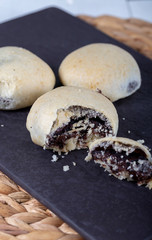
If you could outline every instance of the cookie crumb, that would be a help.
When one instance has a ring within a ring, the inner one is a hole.
[[[46,146],[44,144],[43,149],[44,150],[46,150]]]
[[[77,163],[73,162],[73,166],[76,166],[76,164]]]
[[[58,160],[58,156],[54,154],[53,153],[51,161],[54,162],[56,162]]]
[[[132,133],[130,132],[132,131],[128,130],[128,134]]]
[[[68,165],[64,165],[66,166],[63,166],[63,171],[65,172],[70,170],[68,169],[70,169]]]
[[[122,120],[126,120],[124,116],[122,119]]]
[[[1,124],[1,127],[4,127],[4,124]]]
[[[146,142],[144,141],[146,140],[140,139],[138,140],[137,141],[137,142],[142,144]]]

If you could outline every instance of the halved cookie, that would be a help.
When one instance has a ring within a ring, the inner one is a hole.
[[[12,47],[8,46],[6,47],[1,47],[0,50],[0,109],[7,110],[17,109],[26,107],[32,105],[35,100],[43,94],[50,90],[54,87],[55,83],[55,76],[51,68],[41,59],[37,56],[31,52],[25,49],[18,47]]]
[[[85,160],[88,161],[92,159],[97,163],[98,163],[108,172],[116,177],[121,180],[126,179],[129,181],[137,181],[137,185],[148,184],[150,188],[152,184],[152,162],[151,155],[147,147],[136,141],[127,138],[115,137],[107,137],[105,138],[99,139],[91,143],[89,147],[89,151],[88,155]]]
[[[141,77],[139,68],[137,63],[130,53],[119,47],[115,45],[102,43],[93,43],[80,48],[72,52],[68,55],[63,60],[59,68],[59,75],[63,85],[74,86],[88,88],[94,90],[98,89],[113,102],[117,100],[128,96],[135,92],[140,87],[141,83]]]
[[[82,88],[72,87],[59,87],[45,94],[38,99],[33,105],[27,118],[27,129],[29,130],[33,142],[48,149],[52,149],[59,152],[67,152],[75,149],[86,148],[90,142],[98,138],[109,136],[113,136],[117,134],[118,126],[118,116],[115,108],[113,104],[105,97],[103,95],[91,90]]]

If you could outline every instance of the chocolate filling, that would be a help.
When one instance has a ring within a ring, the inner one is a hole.
[[[133,81],[129,83],[127,89],[128,94],[129,93],[134,91],[137,87],[138,86],[138,82],[137,81]]]
[[[64,124],[53,132],[54,133],[51,132],[48,136],[47,134],[46,146],[51,148],[52,147],[56,146],[60,149],[63,149],[66,144],[66,141],[70,139],[71,138],[75,138],[77,147],[84,148],[88,147],[87,146],[87,140],[90,135],[97,137],[95,138],[104,137],[109,135],[113,135],[112,127],[111,126],[108,121],[103,114],[102,114],[91,109],[77,106],[73,106],[68,108],[68,112],[69,110],[75,114],[71,117],[70,116],[70,121],[66,124]],[[89,134],[90,129],[91,129],[91,133]]]
[[[152,177],[152,165],[146,158],[146,156],[144,152],[140,149],[134,149],[132,152],[128,153],[124,150],[120,151],[116,151],[113,147],[112,145],[109,145],[106,149],[105,146],[100,147],[100,146],[95,148],[91,153],[92,154],[92,158],[96,161],[100,160],[100,164],[107,169],[108,172],[116,176],[121,179],[126,178],[129,180],[133,180],[138,182],[139,185],[148,183],[149,181]],[[123,176],[122,178],[120,177]]]
[[[12,98],[6,98],[0,97],[0,108],[3,107],[1,108],[5,108],[4,109],[9,107],[9,106],[12,102],[13,101]]]

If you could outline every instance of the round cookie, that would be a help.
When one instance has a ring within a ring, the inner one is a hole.
[[[88,156],[86,157],[86,161],[93,159],[95,163],[99,163],[108,172],[116,177],[121,180],[126,179],[129,181],[137,181],[137,185],[147,184],[151,189],[152,185],[152,160],[151,155],[147,147],[138,142],[131,139],[118,137],[106,137],[101,139],[96,140],[90,144]]]
[[[41,59],[31,52],[25,49],[17,47],[13,47],[7,46],[9,47],[1,47],[0,50],[0,109],[8,110],[13,109],[17,109],[26,107],[32,105],[35,100],[40,96],[53,88],[55,84],[55,76],[51,68]]]
[[[141,77],[139,68],[134,58],[128,52],[117,46],[110,44],[96,43],[85,46],[74,51],[64,58],[59,68],[59,75],[63,85],[75,86],[87,88],[94,90],[98,89],[99,90],[112,101],[115,101],[122,98],[126,97],[130,95],[140,88],[141,82]]]
[[[118,126],[118,116],[115,108],[111,101],[102,95],[94,91],[88,89],[75,87],[70,87],[60,87],[53,90],[45,94],[36,100],[31,109],[27,118],[27,129],[29,130],[33,142],[48,149],[52,149],[58,152],[67,152],[75,149],[86,148],[90,142],[98,138],[108,136],[112,136],[117,134]]]

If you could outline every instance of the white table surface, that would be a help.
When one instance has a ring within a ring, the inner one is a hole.
[[[152,0],[0,0],[0,23],[19,17],[45,8],[53,6],[58,7],[74,15],[83,14],[94,16],[102,15],[104,14],[116,16],[124,18],[128,18],[133,17],[145,20],[152,22]]]

